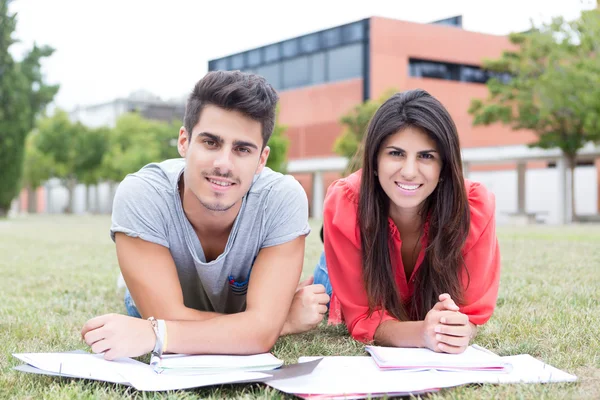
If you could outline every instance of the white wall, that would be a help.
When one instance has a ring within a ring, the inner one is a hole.
[[[529,169],[526,173],[526,212],[543,212],[539,217],[546,223],[555,225],[558,221],[558,172],[556,168],[548,168],[544,169]],[[483,172],[471,171],[469,175],[470,180],[481,182],[496,195],[496,215],[498,224],[508,223],[508,213],[513,213],[517,211],[517,178],[516,169],[506,171],[489,171]],[[597,169],[593,166],[582,166],[575,169],[575,201],[577,214],[597,214],[598,189],[597,184]]]

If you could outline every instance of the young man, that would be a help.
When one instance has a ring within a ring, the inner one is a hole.
[[[147,165],[138,172],[127,176],[118,189],[114,202],[111,235],[116,244],[119,265],[131,296],[126,301],[129,316],[110,314],[90,319],[83,328],[82,335],[95,353],[104,352],[107,359],[161,352],[203,354],[214,353],[249,354],[269,351],[281,334],[299,333],[314,328],[323,318],[329,298],[322,285],[312,285],[306,282],[297,287],[303,264],[305,237],[309,232],[307,197],[300,184],[292,177],[274,172],[265,166],[269,153],[268,141],[274,128],[277,93],[262,77],[247,73],[218,71],[209,73],[197,83],[187,102],[184,124],[179,133],[178,150],[182,158]]]

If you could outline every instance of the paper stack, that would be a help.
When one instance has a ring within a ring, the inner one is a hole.
[[[196,375],[221,373],[238,371],[251,372],[272,370],[283,366],[283,360],[278,359],[270,353],[239,356],[227,355],[186,355],[180,354],[164,355],[156,367],[156,371],[159,373],[183,375]]]
[[[399,348],[372,346],[366,346],[366,350],[373,358],[378,367],[385,370],[427,370],[432,369],[442,371],[482,371],[509,372],[511,365],[503,360],[501,357],[478,346],[470,346],[463,353],[459,354],[437,353],[425,348]]]

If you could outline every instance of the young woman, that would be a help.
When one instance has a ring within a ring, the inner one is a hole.
[[[476,333],[477,326],[485,323],[493,313],[497,296],[500,272],[500,255],[495,230],[495,197],[480,184],[464,179],[458,133],[450,115],[441,103],[423,90],[412,90],[394,95],[379,108],[370,123],[364,143],[363,169],[333,183],[327,191],[324,208],[324,257],[315,270],[315,283],[322,283],[331,293],[329,323],[345,322],[354,339],[386,346],[407,347],[426,347],[438,352],[457,353],[464,351]]]

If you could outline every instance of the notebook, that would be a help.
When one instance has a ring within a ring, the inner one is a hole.
[[[366,346],[366,350],[372,357],[379,368],[386,370],[424,370],[431,369],[443,371],[483,371],[510,372],[511,365],[505,361],[499,356],[487,350],[475,345],[471,345],[463,353],[459,354],[438,353],[426,348],[402,348],[371,346]]]
[[[163,355],[158,363],[153,367],[157,373],[187,375],[210,374],[233,372],[249,372],[273,370],[282,366],[284,362],[270,353],[264,353],[255,355],[193,355],[177,354]]]

